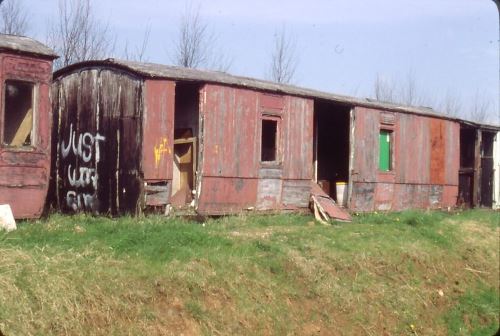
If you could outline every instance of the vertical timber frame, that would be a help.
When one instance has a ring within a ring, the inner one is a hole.
[[[480,203],[480,194],[481,162],[481,143],[482,133],[480,129],[476,129],[475,132],[474,156],[474,169],[473,182],[472,203],[472,207],[477,207]]]

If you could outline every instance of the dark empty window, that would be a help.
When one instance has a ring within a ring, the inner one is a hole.
[[[33,116],[33,84],[14,80],[9,80],[5,82],[5,101],[4,118],[3,143],[10,146],[26,146],[32,144]]]
[[[261,161],[266,162],[270,162],[277,161],[277,150],[278,128],[278,121],[273,119],[262,119],[262,127],[261,150]]]

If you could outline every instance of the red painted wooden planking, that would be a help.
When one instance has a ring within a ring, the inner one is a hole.
[[[5,80],[18,80],[33,83],[36,91],[34,104],[35,110],[33,123],[35,127],[34,137],[30,146],[13,148],[0,144],[0,204],[10,204],[15,218],[37,218],[42,214],[46,199],[50,175],[51,135],[51,122],[50,85],[52,62],[45,57],[43,59],[32,56],[10,54],[5,49],[0,55],[0,89],[3,96]],[[3,97],[0,102],[0,137],[3,132],[4,109]]]
[[[143,121],[143,135],[142,146],[143,157],[142,166],[145,180],[171,180],[173,168],[174,114],[175,104],[175,82],[164,80],[147,80],[145,83]]]

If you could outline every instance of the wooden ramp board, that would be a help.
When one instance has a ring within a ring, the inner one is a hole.
[[[322,190],[320,186],[314,182],[312,182],[311,189],[311,197],[314,207],[315,217],[322,222],[332,219],[339,221],[344,221],[348,222],[352,221],[350,214],[343,208],[336,204],[334,200]]]

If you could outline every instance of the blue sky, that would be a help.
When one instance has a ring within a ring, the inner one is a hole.
[[[373,96],[373,84],[377,75],[395,83],[403,82],[410,71],[416,80],[420,94],[437,103],[447,94],[459,97],[465,110],[475,96],[489,102],[490,120],[499,124],[499,26],[496,5],[490,0],[377,0],[255,0],[249,1],[227,0],[199,1],[202,17],[218,39],[217,48],[233,60],[229,73],[265,79],[269,66],[274,32],[284,26],[296,39],[299,62],[295,81],[296,85],[332,92],[363,97]],[[131,46],[140,43],[146,26],[151,24],[151,33],[147,51],[147,61],[170,64],[170,56],[180,19],[188,1],[181,0],[103,0],[94,2],[94,9],[100,20],[109,22],[117,38],[116,52],[119,56],[125,40]],[[30,35],[45,41],[47,23],[55,18],[58,0],[22,0],[32,16]]]

